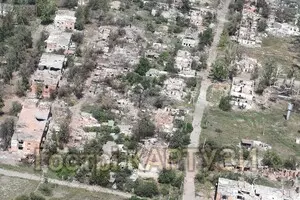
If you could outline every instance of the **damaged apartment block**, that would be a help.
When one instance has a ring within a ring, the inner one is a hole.
[[[23,157],[37,153],[41,149],[43,148],[43,144],[48,130],[49,124],[49,119],[51,115],[51,108],[49,103],[43,102],[42,103],[35,99],[28,99],[23,103],[23,107],[21,112],[19,116],[19,119],[16,125],[16,129],[14,134],[11,140],[11,147],[10,151],[19,155]]]
[[[248,109],[252,108],[252,104],[255,100],[254,93],[254,81],[248,80],[244,80],[240,78],[234,77],[232,82],[232,86],[230,94],[232,98],[232,102],[234,106],[236,106],[241,109]]]
[[[63,69],[65,61],[65,56],[63,55],[58,55],[54,54],[44,53],[41,58],[39,63],[38,68],[32,77],[31,86],[31,92],[36,95],[39,91],[37,90],[41,90],[42,94],[43,97],[48,98],[49,98],[52,91],[56,91],[59,85],[59,81],[61,80],[62,74]]]

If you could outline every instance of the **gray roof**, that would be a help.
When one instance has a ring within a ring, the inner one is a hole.
[[[52,54],[48,53],[43,53],[45,54],[42,54],[39,65],[39,67],[45,67],[49,70],[54,69],[58,69],[58,70],[62,69],[65,56],[63,55]]]

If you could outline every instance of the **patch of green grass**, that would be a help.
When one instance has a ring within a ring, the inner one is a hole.
[[[48,195],[44,196],[42,191],[36,190],[39,185],[38,181],[34,181],[17,178],[5,176],[0,176],[0,199],[6,200],[13,199],[21,195],[29,195],[32,191],[39,195],[43,195],[47,200],[81,200],[85,199],[92,200],[121,200],[125,199],[119,196],[107,194],[96,192],[91,192],[86,190],[75,188],[71,188],[63,186],[53,185],[54,184],[48,185],[52,191],[51,190],[51,194],[47,192]],[[40,185],[41,186],[45,184]],[[48,196],[51,195],[51,197]]]
[[[28,165],[22,164],[16,165],[12,165],[1,163],[0,164],[0,168],[7,169],[7,170],[11,170],[19,172],[23,172],[39,175],[40,175],[43,173],[39,170],[35,170],[35,166],[33,165]]]
[[[270,37],[263,38],[262,45],[260,48],[249,48],[241,47],[242,50],[248,55],[252,57],[257,58],[259,62],[264,63],[267,59],[271,59],[275,60],[277,64],[281,65],[284,73],[286,73],[291,69],[293,62],[294,59],[297,55],[293,52],[290,51],[291,44],[292,40],[292,38],[279,38],[270,36]]]
[[[212,103],[216,105],[218,105],[220,101],[220,100],[223,96],[227,96],[228,92],[230,86],[218,89],[213,86],[215,85],[210,85],[208,88],[206,98],[207,101]]]
[[[283,156],[292,155],[300,156],[300,145],[295,143],[295,138],[300,136],[299,130],[300,130],[299,124],[300,118],[300,114],[294,113],[288,122],[284,119],[285,110],[276,109],[258,112],[254,111],[238,111],[224,112],[217,108],[208,108],[205,113],[202,122],[202,126],[201,141],[204,141],[204,138],[213,140],[222,146],[228,145],[233,146],[237,146],[242,139],[246,139],[259,140],[271,145],[273,149]]]

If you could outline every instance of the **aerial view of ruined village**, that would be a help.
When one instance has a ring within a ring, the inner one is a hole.
[[[300,200],[300,0],[1,0],[0,5],[0,200],[237,200]]]

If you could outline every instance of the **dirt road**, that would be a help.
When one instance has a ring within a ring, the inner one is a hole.
[[[107,188],[103,188],[99,186],[95,186],[73,182],[64,181],[53,179],[48,178],[48,182],[54,184],[70,187],[75,188],[85,189],[85,190],[98,192],[111,194],[127,198],[129,198],[132,196],[131,194],[118,191],[109,189]],[[21,178],[29,180],[39,181],[43,181],[43,177],[39,176],[32,174],[26,173],[22,173],[10,170],[2,169],[0,167],[0,174],[7,176]]]
[[[193,131],[190,136],[191,142],[189,146],[188,153],[188,157],[186,165],[186,174],[184,182],[184,189],[183,200],[190,200],[201,199],[198,197],[197,199],[195,192],[196,192],[195,187],[195,177],[198,171],[197,167],[197,163],[195,163],[194,154],[198,151],[200,134],[201,134],[201,123],[204,111],[207,104],[206,97],[206,93],[209,86],[211,82],[206,78],[209,72],[202,73],[203,79],[201,83],[200,94],[197,101],[195,105],[195,109],[193,119]],[[209,71],[211,64],[216,60],[217,54],[217,49],[220,39],[225,23],[229,5],[232,0],[225,0],[222,5],[221,9],[218,10],[217,15],[217,19],[218,21],[214,36],[213,42],[209,50],[209,53],[207,61],[208,68],[207,71]]]

